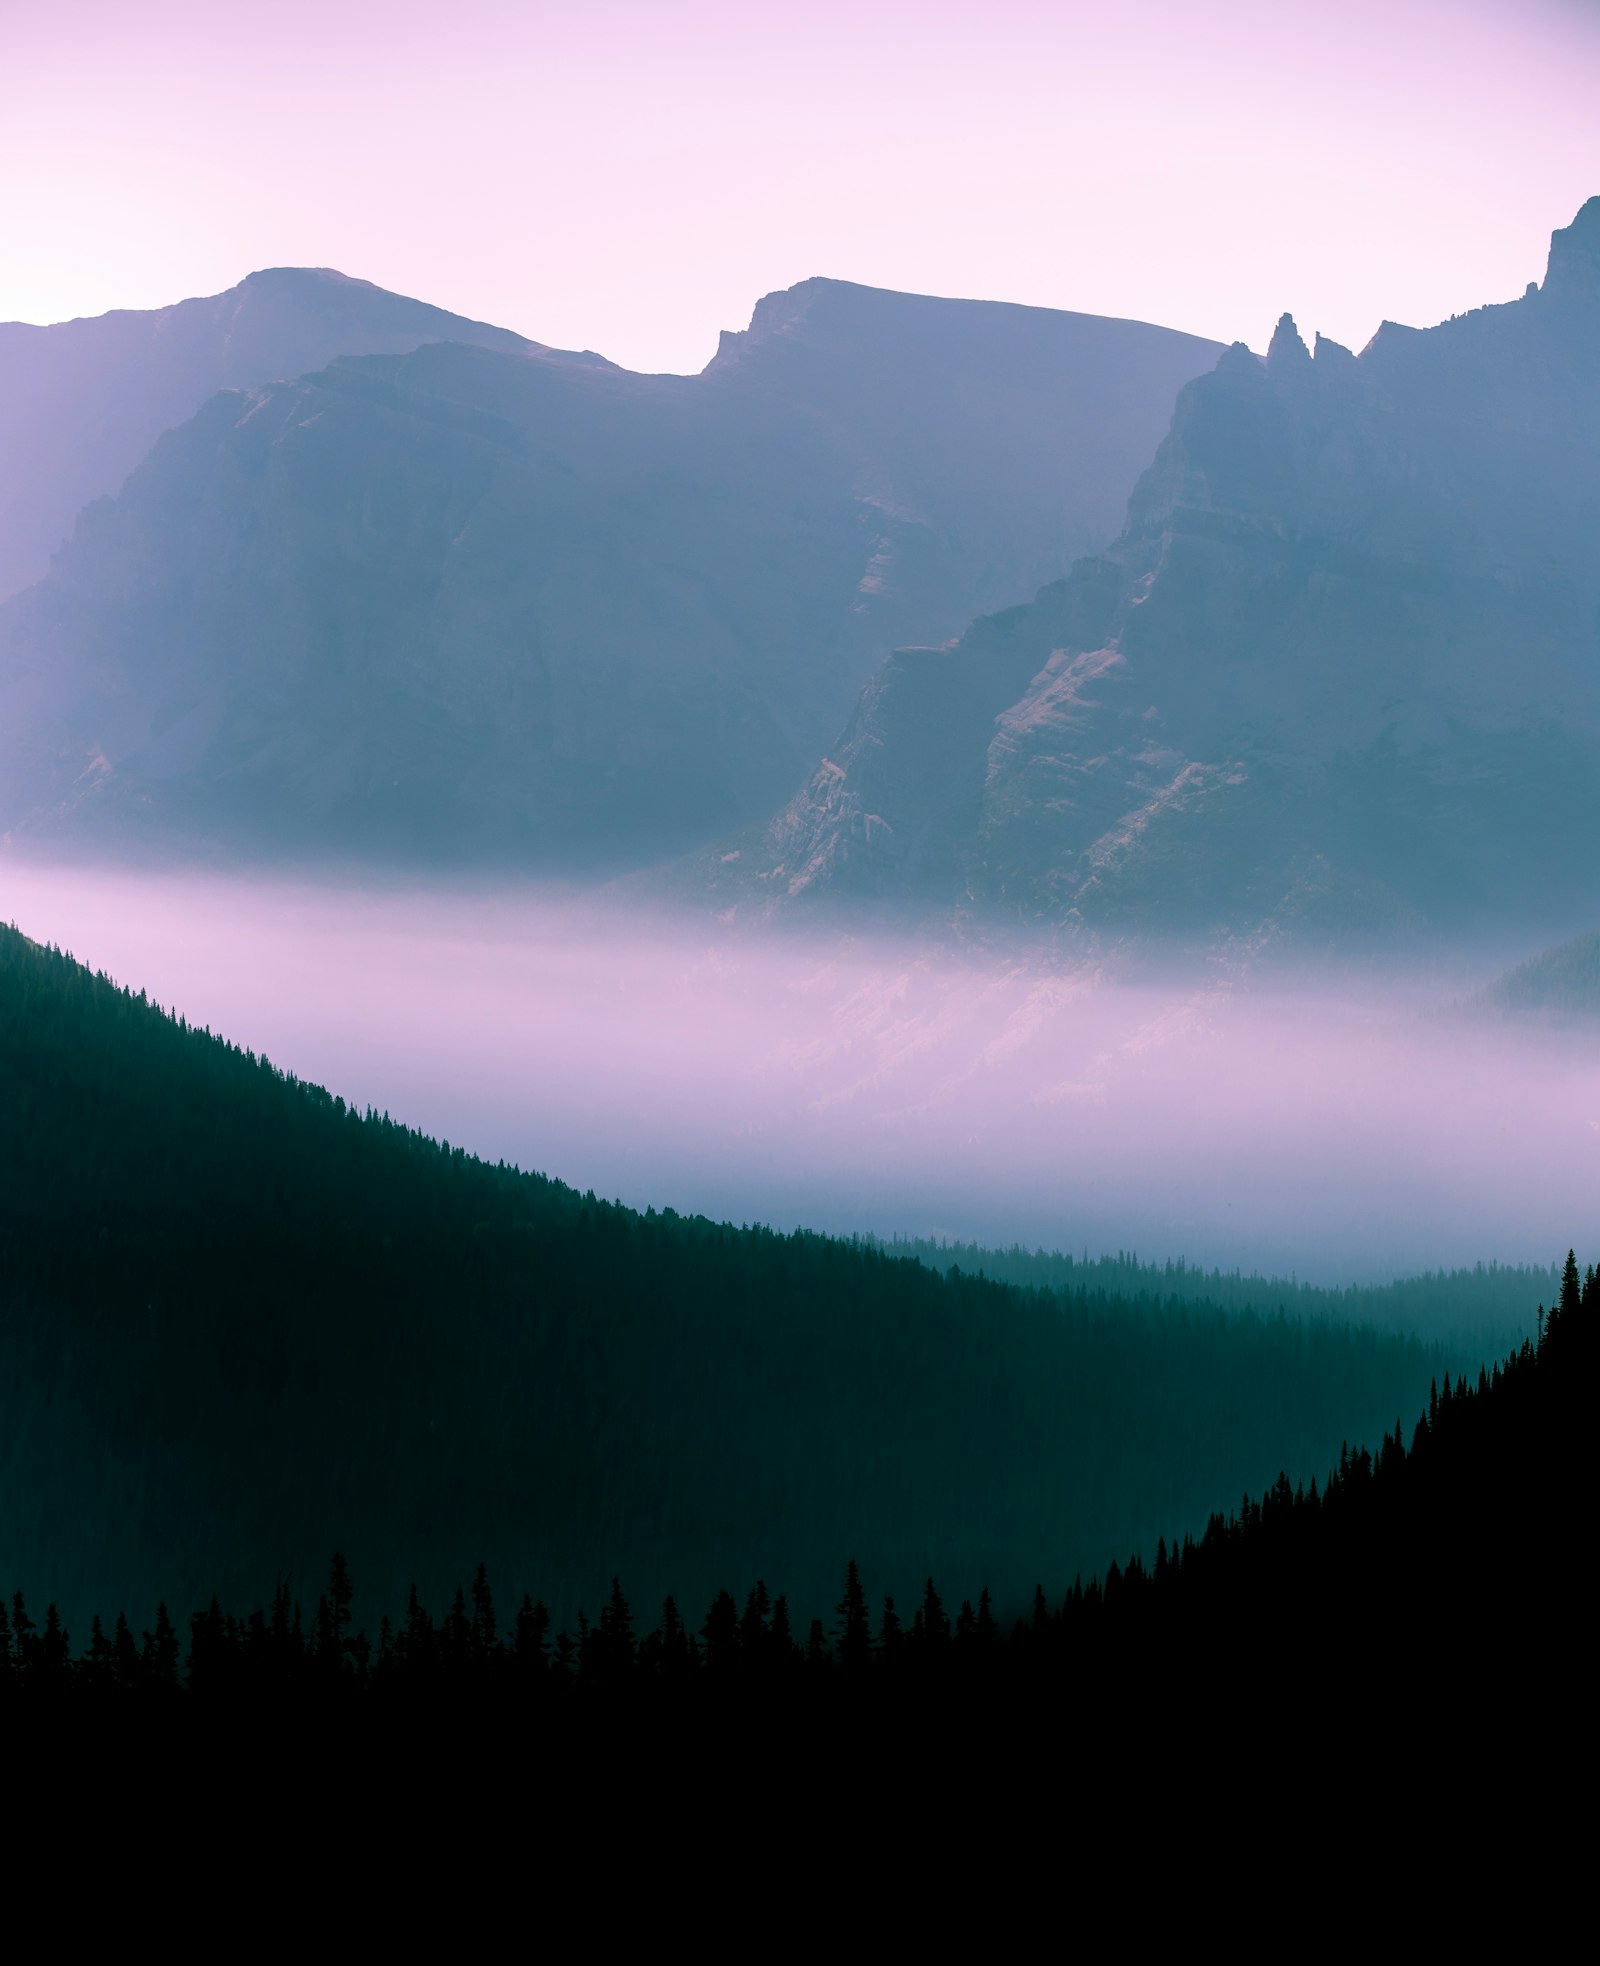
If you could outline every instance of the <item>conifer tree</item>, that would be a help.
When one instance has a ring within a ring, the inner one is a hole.
[[[597,1663],[606,1674],[613,1677],[625,1673],[633,1666],[635,1658],[634,1633],[632,1612],[618,1579],[614,1575],[610,1596],[600,1615],[598,1627]]]
[[[548,1664],[548,1634],[551,1620],[549,1611],[542,1602],[536,1602],[525,1592],[516,1616],[514,1642],[516,1659],[524,1670],[542,1673]]]
[[[904,1634],[893,1596],[888,1594],[884,1598],[878,1645],[879,1663],[887,1667],[893,1667],[899,1663],[901,1649],[904,1643]]]
[[[331,1559],[328,1594],[329,1618],[329,1634],[333,1664],[341,1665],[348,1650],[349,1632],[352,1618],[353,1586],[349,1564],[342,1553],[336,1549]]]
[[[404,1662],[413,1679],[418,1679],[432,1666],[435,1654],[434,1631],[431,1619],[421,1602],[415,1582],[409,1586],[406,1619],[400,1649]]]
[[[740,1625],[738,1607],[731,1594],[725,1590],[718,1593],[707,1613],[702,1630],[704,1663],[709,1671],[720,1676],[730,1675],[739,1665],[740,1639]]]
[[[119,1611],[114,1629],[112,1644],[116,1683],[124,1691],[131,1690],[137,1682],[139,1663],[137,1648],[124,1613]]]
[[[1569,1249],[1563,1271],[1559,1304],[1559,1314],[1563,1320],[1576,1316],[1581,1307],[1582,1287],[1575,1251]]]
[[[19,1590],[14,1593],[12,1601],[12,1632],[15,1657],[18,1668],[25,1671],[33,1665],[36,1646],[36,1626],[27,1611],[23,1592]]]
[[[492,1595],[485,1562],[480,1561],[476,1568],[472,1590],[473,1604],[470,1632],[470,1644],[474,1658],[481,1663],[487,1660],[498,1648],[497,1624]]]
[[[848,1560],[843,1594],[836,1608],[836,1651],[840,1666],[848,1673],[863,1672],[871,1662],[872,1647],[868,1606],[856,1559]]]
[[[931,1648],[936,1650],[950,1638],[950,1621],[930,1575],[926,1581],[919,1614],[923,1635]]]
[[[38,1653],[39,1663],[44,1672],[54,1678],[64,1678],[70,1665],[70,1639],[63,1625],[57,1605],[52,1601],[47,1605],[44,1630],[40,1641]]]
[[[774,1664],[780,1669],[791,1667],[799,1654],[793,1633],[787,1597],[780,1593],[773,1603],[769,1641]]]
[[[658,1631],[659,1644],[657,1652],[662,1672],[668,1675],[680,1674],[687,1669],[691,1661],[690,1641],[674,1597],[670,1594],[664,1599],[661,1622]]]
[[[152,1686],[161,1693],[177,1692],[179,1683],[179,1640],[166,1605],[164,1601],[158,1603],[154,1632],[144,1635],[149,1668],[148,1676]]]
[[[758,1667],[767,1662],[770,1634],[771,1599],[764,1580],[759,1579],[748,1595],[740,1623],[740,1642],[742,1658],[748,1667]]]
[[[443,1656],[450,1670],[459,1674],[471,1654],[471,1623],[467,1612],[464,1588],[458,1584],[441,1634]]]

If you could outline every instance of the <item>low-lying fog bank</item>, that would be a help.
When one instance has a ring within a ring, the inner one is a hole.
[[[887,943],[718,941],[703,922],[674,931],[514,892],[477,896],[33,867],[0,863],[0,916],[303,1076],[491,1158],[505,1157],[625,1201],[742,1220],[1169,1256],[1344,1282],[1490,1259],[1546,1262],[1574,1241],[1593,1243],[1600,1192],[1600,1050],[1577,1039],[1430,1015],[1483,976],[1259,990],[1216,981],[1133,986],[1014,957],[988,963]]]

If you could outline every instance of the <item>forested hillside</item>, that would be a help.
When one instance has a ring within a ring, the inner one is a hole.
[[[1177,1260],[1143,1261],[1132,1252],[1082,1257],[1018,1245],[1001,1249],[953,1241],[895,1237],[879,1245],[890,1253],[910,1255],[941,1272],[954,1265],[1014,1284],[1075,1292],[1101,1292],[1157,1308],[1170,1297],[1230,1313],[1251,1312],[1269,1316],[1281,1311],[1303,1318],[1340,1318],[1380,1330],[1429,1337],[1467,1350],[1508,1351],[1532,1330],[1536,1305],[1549,1301],[1560,1277],[1559,1267],[1481,1262],[1469,1269],[1439,1270],[1380,1284],[1327,1287],[1282,1277],[1207,1269]]]
[[[0,1575],[81,1625],[91,1607],[251,1598],[281,1573],[310,1598],[334,1546],[352,1552],[371,1604],[399,1604],[413,1579],[436,1601],[470,1559],[538,1588],[560,1621],[601,1603],[615,1569],[644,1603],[671,1590],[698,1604],[735,1577],[780,1576],[797,1604],[832,1602],[841,1552],[853,1552],[877,1587],[906,1598],[930,1571],[990,1583],[1003,1610],[1045,1577],[1070,1577],[1205,1519],[1220,1497],[1327,1468],[1345,1439],[1373,1438],[1420,1402],[1432,1377],[1479,1363],[1338,1322],[1223,1312],[1170,1291],[1138,1303],[1099,1289],[1022,1289],[838,1241],[631,1211],[433,1141],[284,1074],[9,930],[0,933]]]

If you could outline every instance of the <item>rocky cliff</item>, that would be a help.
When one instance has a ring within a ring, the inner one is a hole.
[[[1359,356],[1319,337],[1312,351],[1285,316],[1263,361],[1238,345],[1181,394],[1167,439],[1133,494],[1121,539],[1026,607],[977,624],[954,644],[892,656],[806,788],[768,825],[726,848],[704,875],[719,904],[757,911],[823,899],[890,898],[936,915],[965,910],[1092,931],[1336,943],[1517,925],[1550,933],[1593,919],[1600,877],[1600,199],[1554,238],[1546,280],[1519,298],[1420,332],[1387,324]]]

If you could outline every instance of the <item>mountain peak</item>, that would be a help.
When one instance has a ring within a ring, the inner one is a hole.
[[[1544,292],[1562,297],[1583,298],[1600,298],[1600,195],[1588,199],[1568,227],[1556,230],[1552,235]]]
[[[372,283],[357,280],[336,269],[324,267],[275,266],[255,269],[238,282],[239,287],[257,287],[280,285],[302,285],[316,283],[368,286]]]
[[[1280,318],[1268,349],[1267,362],[1269,373],[1281,374],[1310,368],[1312,358],[1291,314],[1286,311]]]

